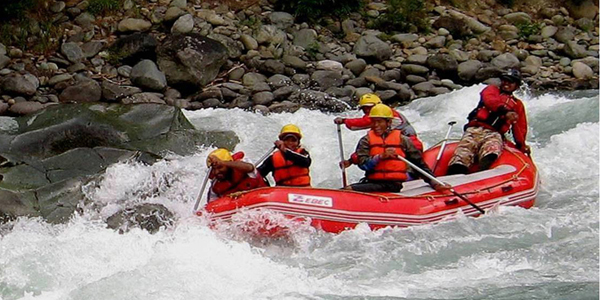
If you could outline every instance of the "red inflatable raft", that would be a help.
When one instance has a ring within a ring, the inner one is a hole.
[[[389,226],[408,226],[434,223],[455,218],[459,214],[470,216],[477,216],[481,213],[471,205],[451,193],[441,194],[432,189],[423,180],[413,180],[405,183],[401,193],[365,193],[333,189],[315,188],[268,187],[230,195],[208,203],[198,214],[208,213],[210,220],[215,222],[230,220],[234,214],[254,210],[266,210],[281,214],[288,218],[309,222],[313,226],[328,232],[336,233],[356,227],[360,223],[367,223],[373,230]],[[447,143],[435,173],[438,179],[452,185],[456,191],[484,210],[488,210],[499,205],[510,205],[528,208],[532,206],[538,193],[539,180],[537,170],[531,159],[509,144],[505,144],[505,149],[497,161],[487,170],[464,175],[441,176],[446,172],[447,164],[457,144],[457,142]],[[429,166],[434,165],[440,146],[435,146],[424,152],[424,159]],[[282,229],[268,220],[263,220],[265,226],[262,233],[275,234]]]

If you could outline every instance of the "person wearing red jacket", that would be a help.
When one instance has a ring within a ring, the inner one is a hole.
[[[492,85],[487,86],[481,93],[481,99],[478,105],[468,116],[468,122],[465,126],[465,131],[449,163],[448,174],[466,174],[473,163],[477,160],[480,170],[488,169],[491,165],[500,155],[503,149],[504,134],[511,130],[516,147],[526,154],[530,154],[530,148],[526,145],[527,125],[527,120],[524,106],[521,100],[513,96],[513,92],[520,86],[522,78],[518,70],[510,70],[500,75],[501,83],[499,87]]]
[[[370,111],[374,105],[382,103],[381,99],[375,93],[367,93],[360,97],[359,104],[359,108],[363,111],[364,115],[359,118],[344,118],[338,117],[334,119],[334,124],[344,124],[349,130],[358,130],[369,129],[371,125],[371,120],[369,116]],[[400,130],[403,135],[407,136],[417,149],[422,152],[423,150],[423,143],[418,139],[416,131],[405,116],[396,110],[392,110],[394,117],[392,123],[392,128]]]
[[[207,164],[211,169],[209,176],[212,181],[211,186],[208,192],[208,200],[209,202],[232,193],[263,187],[267,186],[262,177],[256,170],[253,164],[244,160],[244,152],[238,152],[232,155],[227,149],[220,148],[211,152],[207,158]]]

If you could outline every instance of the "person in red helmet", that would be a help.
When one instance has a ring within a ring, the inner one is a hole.
[[[300,143],[302,135],[299,127],[293,124],[287,124],[280,130],[279,139],[275,143],[276,151],[270,156],[257,168],[260,174],[265,178],[271,171],[277,186],[310,187],[311,183],[309,168],[311,164],[311,159],[309,153]]]
[[[207,158],[207,164],[211,169],[208,179],[212,179],[211,186],[208,193],[208,202],[235,192],[244,191],[267,186],[262,177],[257,173],[253,164],[243,160],[244,152],[238,152],[232,155],[227,149],[220,148],[211,152]]]
[[[466,174],[473,163],[478,162],[480,170],[487,170],[500,155],[503,149],[504,134],[511,130],[517,148],[526,154],[530,154],[530,147],[526,144],[527,122],[525,108],[521,100],[515,97],[512,93],[520,86],[522,79],[518,70],[509,70],[500,76],[501,82],[500,86],[488,85],[481,93],[481,98],[479,104],[468,116],[468,123],[464,126],[465,131],[449,163],[448,174]]]

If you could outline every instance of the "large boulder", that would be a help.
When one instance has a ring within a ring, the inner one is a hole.
[[[118,39],[109,47],[109,51],[114,59],[128,65],[133,65],[143,59],[156,60],[156,48],[158,44],[157,40],[153,36],[148,33],[135,33]]]
[[[167,82],[165,76],[158,68],[154,62],[150,60],[143,60],[135,65],[132,69],[130,76],[131,82],[137,86],[151,91],[161,91],[165,89],[167,85]]]
[[[458,76],[463,82],[471,82],[472,80],[475,76],[478,71],[483,65],[480,61],[476,60],[468,60],[458,65],[458,70],[457,68]]]
[[[456,18],[449,16],[441,16],[432,24],[433,28],[439,29],[443,28],[447,29],[452,36],[456,39],[460,39],[469,35],[472,33],[470,29],[465,20]]]
[[[99,83],[92,79],[88,79],[80,78],[77,83],[64,89],[59,96],[60,101],[64,103],[76,103],[97,102],[101,100],[102,91]]]
[[[0,82],[0,89],[4,92],[9,94],[30,96],[34,95],[36,91],[40,84],[38,79],[33,75],[28,73],[24,75],[18,74],[12,74],[3,78]]]
[[[216,78],[220,69],[225,63],[228,57],[228,51],[222,44],[214,40],[195,33],[187,33],[189,34],[172,35],[168,36],[158,48],[157,53],[157,61],[160,68],[164,73],[167,79],[169,85],[177,88],[181,91],[186,91],[195,90],[209,83]]]
[[[594,19],[597,14],[599,10],[597,1],[587,0],[581,1],[566,1],[566,5],[570,12],[572,17],[575,19],[583,18]]]
[[[385,42],[381,40],[374,35],[364,35],[358,40],[354,46],[353,51],[354,54],[367,60],[373,61],[380,62],[384,61],[390,58],[392,54],[392,50],[390,46]]]
[[[239,141],[233,133],[227,132],[198,132],[179,109],[171,106],[152,104],[124,105],[96,103],[89,104],[53,106],[34,114],[16,119],[19,124],[16,134],[11,135],[0,132],[0,153],[7,153],[24,158],[45,158],[57,155],[72,149],[80,147],[108,147],[131,150],[138,150],[158,154],[165,152],[170,152],[182,155],[188,155],[194,153],[199,145],[212,145],[220,147],[232,148]]]
[[[434,54],[427,59],[427,65],[432,69],[436,71],[441,77],[448,78],[454,78],[456,75],[458,67],[458,62],[454,57],[449,54]]]
[[[232,132],[211,131],[207,132],[196,130],[179,109],[172,106],[149,104],[129,105],[89,103],[54,106],[30,115],[14,118],[14,123],[10,129],[0,130],[0,222],[9,220],[19,216],[40,216],[52,223],[66,222],[86,199],[81,189],[91,180],[98,178],[108,166],[120,161],[135,161],[150,164],[162,158],[162,154],[171,153],[187,155],[197,152],[198,147],[207,146],[225,147],[232,149],[239,140]]]

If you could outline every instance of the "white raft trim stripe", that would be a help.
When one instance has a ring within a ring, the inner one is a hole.
[[[243,209],[267,209],[284,214],[297,217],[310,217],[314,219],[325,220],[348,223],[361,223],[378,224],[396,226],[406,226],[435,223],[443,220],[447,220],[454,217],[459,210],[466,216],[480,215],[480,212],[470,205],[466,204],[460,207],[429,214],[425,215],[414,215],[387,213],[355,212],[335,209],[331,209],[316,207],[309,207],[305,205],[299,205],[277,202],[264,202],[243,207]],[[515,205],[522,202],[533,200],[537,197],[539,186],[539,182],[538,173],[535,171],[534,186],[530,189],[518,192],[513,194],[492,199],[476,203],[480,208],[487,209],[491,208],[497,205]],[[240,209],[211,214],[211,220],[225,220],[230,219],[233,214],[237,213]]]
[[[430,214],[424,215],[411,215],[387,213],[351,212],[332,209],[323,209],[316,207],[309,207],[277,202],[265,202],[243,207],[246,209],[267,209],[284,214],[299,217],[309,217],[318,219],[349,223],[364,223],[377,224],[402,225],[406,226],[439,222],[455,215],[460,209],[466,216],[471,216],[480,214],[477,210],[467,204],[460,207]],[[535,188],[517,193],[509,196],[504,196],[478,203],[481,208],[489,209],[497,205],[516,205],[517,203],[529,201],[535,199],[538,193],[536,184]],[[214,214],[210,217],[213,219],[228,219],[238,211],[229,211],[224,213]]]

